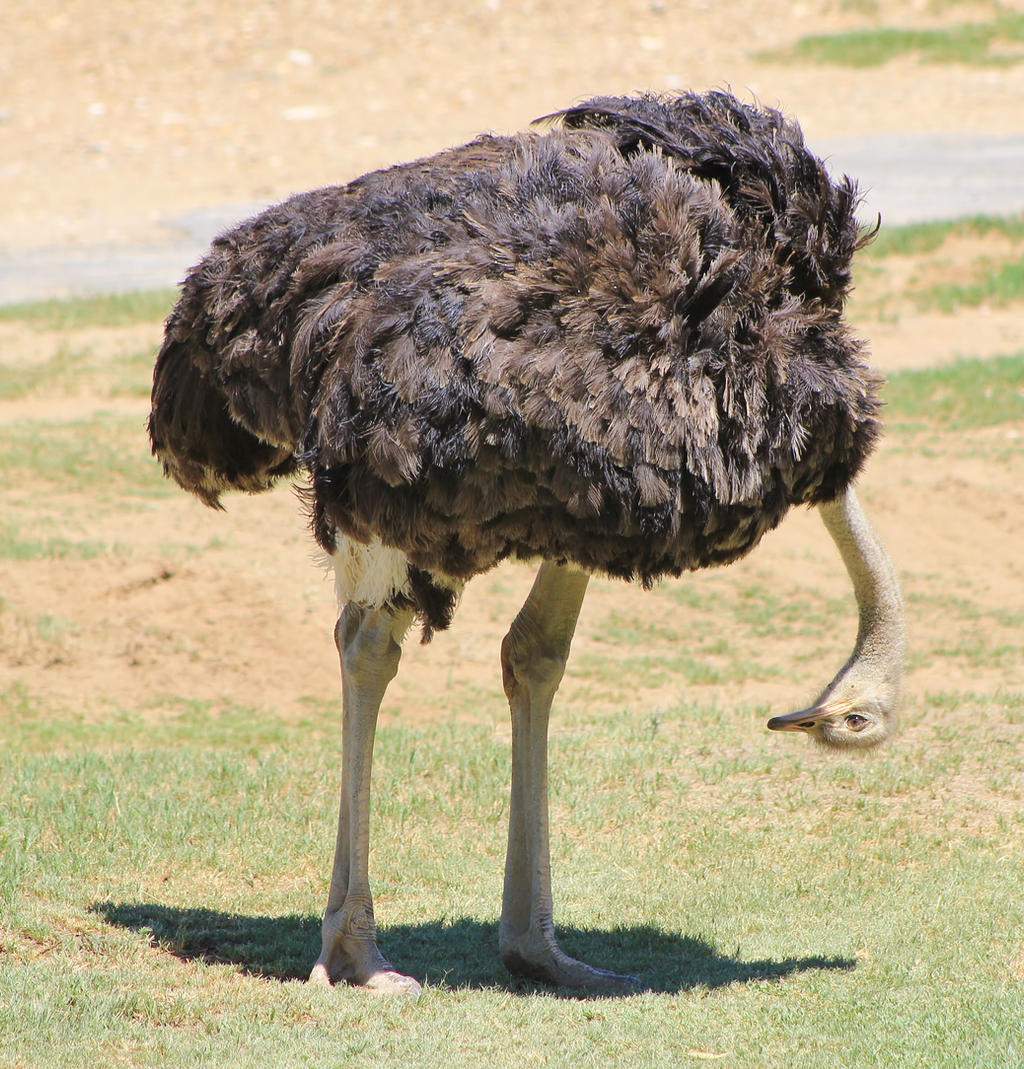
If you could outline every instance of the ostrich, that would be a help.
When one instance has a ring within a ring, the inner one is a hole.
[[[852,656],[809,709],[769,720],[772,730],[805,732],[830,747],[871,747],[891,734],[903,656],[902,606],[892,564],[850,488],[879,435],[879,384],[842,319],[853,253],[866,239],[855,221],[856,186],[848,177],[837,183],[804,147],[800,128],[781,114],[713,93],[598,98],[538,121],[547,125],[513,136],[482,136],[466,145],[291,199],[224,233],[184,281],[155,367],[149,432],[166,474],[213,507],[226,489],[255,492],[301,470],[313,534],[333,564],[340,613],[334,633],[342,668],[343,719],[340,820],[314,982],[355,984],[383,992],[416,992],[419,984],[394,969],[378,947],[368,872],[370,769],[378,709],[414,620],[426,640],[449,625],[464,583],[507,558],[541,561],[534,585],[501,645],[500,664],[513,725],[510,815],[499,946],[510,971],[538,981],[601,992],[631,989],[635,981],[570,958],[556,941],[552,913],[547,792],[547,723],[589,577],[595,573],[643,583],[740,558],[797,503],[817,507],[852,579],[861,622]]]

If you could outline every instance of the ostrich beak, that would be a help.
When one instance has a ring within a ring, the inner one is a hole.
[[[801,731],[810,732],[823,720],[832,715],[832,711],[826,706],[819,706],[772,718],[767,722],[767,729],[775,731]]]

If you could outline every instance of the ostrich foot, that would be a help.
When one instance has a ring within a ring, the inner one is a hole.
[[[551,940],[544,939],[536,943],[530,941],[502,942],[501,957],[507,969],[512,973],[527,979],[596,995],[617,995],[643,992],[646,988],[637,978],[590,966],[568,955]]]
[[[346,934],[337,918],[328,917],[324,924],[323,948],[310,974],[309,982],[322,986],[331,986],[339,982],[364,988],[379,994],[419,997],[422,987],[417,981],[396,971],[381,953],[373,936]]]
[[[360,981],[343,977],[344,982],[381,995],[401,995],[417,998],[423,989],[417,980],[392,970],[388,969],[370,975],[367,979]],[[335,985],[326,965],[319,961],[314,965],[308,981],[314,985],[327,987]]]

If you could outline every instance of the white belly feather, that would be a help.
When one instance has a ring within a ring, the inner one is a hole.
[[[369,608],[379,608],[410,592],[408,558],[402,550],[384,545],[376,538],[367,545],[338,534],[335,551],[327,557],[335,573],[335,587],[339,612],[350,602]],[[431,572],[431,578],[435,584],[460,593],[464,585],[462,581],[437,572]]]

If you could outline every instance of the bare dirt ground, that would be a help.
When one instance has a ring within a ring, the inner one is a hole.
[[[874,70],[784,65],[755,59],[800,37],[873,24],[864,4],[762,0],[561,4],[480,0],[338,5],[325,2],[191,4],[45,0],[0,15],[0,178],[0,232],[11,249],[79,242],[158,240],[160,218],[204,206],[269,200],[458,143],[482,129],[507,130],[593,93],[728,85],[799,116],[809,139],[901,130],[1022,131],[1024,67],[929,66],[908,56]],[[186,701],[271,707],[298,718],[320,713],[338,690],[331,588],[316,568],[300,511],[290,491],[230,500],[226,517],[178,494],[118,500],[98,479],[59,492],[15,477],[2,491],[0,518],[26,532],[99,546],[97,553],[0,560],[0,694],[27,694],[56,712],[172,714]],[[760,703],[778,713],[812,698],[849,651],[856,624],[840,562],[815,516],[794,515],[745,562],[726,571],[697,575],[652,593],[596,579],[584,610],[563,697],[613,709],[642,702],[656,711],[683,696],[727,707]],[[910,721],[938,693],[969,696],[1024,689],[1018,616],[1024,603],[1024,425],[999,427],[884,443],[863,480],[863,497],[901,572],[910,612],[912,649],[907,700]],[[425,648],[411,640],[386,713],[406,717],[481,716],[505,724],[496,654],[501,636],[532,581],[530,569],[511,565],[470,585],[453,628]],[[113,354],[156,350],[159,323],[138,327],[41,332],[21,324],[0,325],[2,365],[28,368],[63,351],[90,352],[99,369],[85,384],[43,389],[0,403],[0,427],[39,421],[40,433],[104,412],[138,426],[136,454],[145,454],[146,373],[135,390],[112,390],[101,369]],[[1018,351],[1024,344],[1019,306],[950,316],[912,310],[859,323],[884,371]],[[989,15],[993,5],[896,2],[884,6],[888,25],[937,26]],[[820,607],[821,625],[791,619],[790,602]],[[970,263],[986,250],[980,238],[949,253]],[[678,667],[685,652],[698,668]]]
[[[158,0],[42,0],[34,5],[8,5],[0,18],[0,168],[5,194],[0,200],[0,233],[9,247],[156,238],[157,220],[198,207],[269,200],[462,142],[483,129],[507,132],[589,95],[651,89],[730,87],[798,115],[809,139],[907,131],[1021,132],[1024,66],[980,67],[923,64],[912,56],[863,70],[758,61],[757,54],[786,47],[804,35],[871,26],[873,4],[823,0],[733,0],[729,3],[623,0],[552,4],[531,0],[397,0],[341,5],[324,0],[182,2],[171,6]],[[886,25],[929,27],[991,17],[994,4],[893,0],[880,6]]]

